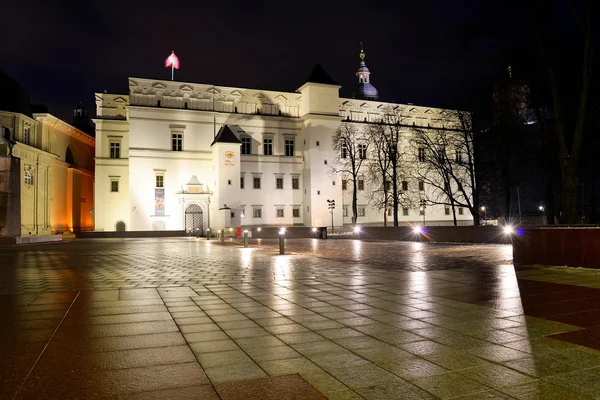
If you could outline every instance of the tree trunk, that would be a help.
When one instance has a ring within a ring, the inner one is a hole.
[[[393,226],[395,227],[399,226],[398,216],[399,206],[398,186],[397,161],[392,160],[392,177],[393,199],[393,211],[394,217]]]
[[[353,228],[356,225],[358,216],[357,207],[357,182],[356,175],[353,179],[353,188],[352,209],[353,214],[352,219],[352,224]]]
[[[456,208],[453,201],[451,201],[452,205],[451,205],[453,216],[453,225],[456,226],[457,226]]]
[[[568,160],[561,162],[561,214],[560,221],[564,224],[578,224],[578,219],[577,194],[579,185],[578,180],[574,172],[570,166]]]

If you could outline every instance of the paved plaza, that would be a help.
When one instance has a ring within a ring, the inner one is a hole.
[[[250,248],[243,248],[239,242],[218,242],[187,238],[77,240],[56,244],[0,247],[0,399],[123,399],[583,399],[600,398],[600,271],[554,267],[512,266],[512,247],[498,245],[472,246],[395,242],[301,239],[286,241],[287,255],[279,256],[276,240],[252,240]]]

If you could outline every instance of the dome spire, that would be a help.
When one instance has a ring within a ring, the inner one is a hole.
[[[366,65],[365,60],[366,52],[365,54],[363,44],[361,40],[360,45],[360,54],[359,52],[360,62],[359,67],[356,75],[358,78],[358,86],[356,94],[356,97],[359,98],[371,100],[377,100],[379,97],[378,92],[375,87],[370,84],[370,72]]]

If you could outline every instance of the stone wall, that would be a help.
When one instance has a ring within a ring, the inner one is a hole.
[[[600,268],[600,227],[558,227],[554,228],[541,228],[521,229],[518,238],[513,244],[513,261],[517,264],[537,264],[559,266],[594,268]]]

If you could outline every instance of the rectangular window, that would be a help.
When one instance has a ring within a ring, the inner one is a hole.
[[[235,212],[231,212],[230,215],[230,216],[232,219],[235,218]]]
[[[346,159],[347,157],[347,146],[344,144],[342,144],[341,151],[341,157],[342,159]]]
[[[183,134],[181,133],[172,133],[172,151],[182,151]]]
[[[285,139],[285,156],[294,156],[294,139]]]
[[[115,180],[114,180],[112,181],[111,182],[111,192],[118,192],[119,190],[119,181]]]
[[[348,206],[343,206],[343,217],[348,217],[349,206],[348,208]]]
[[[458,214],[460,215],[464,215],[464,211],[463,207],[459,207],[458,210]]]
[[[293,208],[293,218],[300,218],[300,209],[298,208]]]
[[[295,177],[293,177],[292,180],[292,189],[297,190],[299,190],[299,178]]]
[[[419,190],[420,191],[424,191],[424,181],[419,180],[421,181],[418,182]]]
[[[365,217],[366,214],[365,207],[358,207],[358,216],[361,217]]]
[[[409,214],[409,209],[407,208],[403,208],[402,210],[403,216],[408,216]]]
[[[462,163],[462,153],[458,148],[456,151],[456,162],[458,163]]]
[[[358,145],[359,155],[359,159],[363,159],[363,160],[367,158],[367,145],[365,144],[360,144]]]
[[[279,218],[283,218],[284,216],[284,209],[282,208],[277,208],[276,213],[276,217]]]
[[[364,180],[362,179],[360,179],[358,180],[357,189],[362,191],[363,189],[364,191]]]
[[[407,191],[408,189],[408,182],[406,181],[402,181],[402,189],[403,191]]]
[[[445,215],[450,215],[450,209],[449,207],[445,207]]]
[[[327,165],[327,160],[324,160],[324,165]]]
[[[156,187],[157,188],[163,188],[164,186],[164,176],[162,175],[156,175],[155,179]]]
[[[276,189],[283,189],[283,177],[276,177]]]
[[[29,145],[30,139],[30,129],[29,127],[25,127],[23,133],[23,143]]]
[[[390,191],[391,187],[391,182],[389,181],[384,181],[384,191],[386,192]]]
[[[393,211],[393,207],[392,209],[391,207],[387,209],[387,216],[392,216]]]
[[[112,159],[116,159],[120,158],[120,142],[110,142],[110,158]]]
[[[422,208],[420,208],[419,213],[419,215],[423,216],[425,214],[425,210]]]
[[[272,155],[273,153],[273,139],[271,138],[265,138],[263,142],[263,149],[264,155]]]
[[[419,149],[418,147],[418,161],[421,162],[425,162],[425,148],[420,147]]]
[[[316,146],[320,146],[320,142],[318,141],[316,141]]]
[[[241,148],[241,154],[246,155],[251,154],[251,138],[249,137],[242,137],[241,140],[242,141]]]
[[[348,180],[347,179],[343,179],[342,182],[342,190],[347,190],[347,184]]]
[[[244,176],[241,176],[240,179],[240,188],[243,189],[244,189]]]
[[[261,187],[261,178],[256,176],[254,177],[253,178],[253,188],[256,189],[260,189]]]
[[[445,162],[447,158],[446,153],[446,149],[444,148],[440,148],[438,151],[438,155],[440,163],[441,162]]]
[[[262,209],[259,207],[254,207],[253,210],[253,218],[262,218]]]

